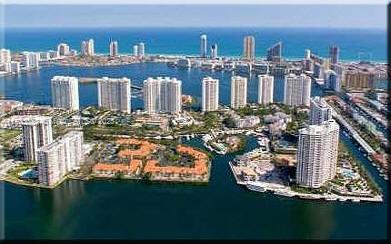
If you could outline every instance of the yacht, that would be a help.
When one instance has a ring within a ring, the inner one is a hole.
[[[266,190],[262,185],[262,183],[258,182],[248,182],[246,185],[246,187],[250,190],[260,192],[266,192]]]

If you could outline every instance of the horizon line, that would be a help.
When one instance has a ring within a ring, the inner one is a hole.
[[[366,30],[382,30],[387,31],[387,27],[359,27],[337,26],[332,27],[328,26],[288,26],[290,27],[282,26],[250,26],[252,25],[244,26],[202,26],[185,26],[165,25],[161,26],[157,25],[156,26],[152,25],[142,26],[85,26],[81,25],[73,26],[7,26],[6,24],[0,29],[40,29],[44,28],[57,29],[80,29],[89,28],[94,29],[117,28],[117,29],[124,28],[167,28],[165,29],[171,28],[175,28],[179,29],[184,28],[216,28],[214,29],[221,28],[231,28],[240,29],[249,28],[280,29],[345,29]]]

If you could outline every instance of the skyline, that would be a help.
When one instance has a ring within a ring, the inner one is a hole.
[[[387,9],[384,5],[283,5],[182,5],[54,5],[18,5],[8,4],[3,6],[5,28],[73,28],[78,27],[99,28],[141,27],[145,28],[150,27],[236,27],[291,28],[336,28],[373,29],[386,29]],[[222,17],[216,22],[216,13]],[[173,11],[177,15],[170,15]],[[280,18],[275,18],[277,13]],[[350,15],[344,15],[347,11]]]

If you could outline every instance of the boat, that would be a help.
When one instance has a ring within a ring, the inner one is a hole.
[[[295,196],[295,194],[290,192],[276,191],[275,190],[274,194],[287,197],[291,197]]]
[[[299,195],[299,198],[306,199],[320,199],[320,197],[319,196],[309,195]]]
[[[360,199],[358,199],[354,198],[353,200],[352,198],[352,202],[360,202]]]
[[[266,190],[262,185],[262,183],[258,182],[250,182],[246,184],[246,187],[250,190],[260,192],[266,192]]]

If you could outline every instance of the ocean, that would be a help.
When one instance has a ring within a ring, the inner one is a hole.
[[[283,41],[283,57],[293,59],[301,59],[304,55],[304,49],[310,49],[315,53],[324,57],[328,56],[328,48],[332,43],[340,46],[340,59],[349,61],[361,59],[382,62],[387,62],[387,45],[386,30],[370,29],[331,29],[323,28],[319,29],[309,28],[194,28],[150,28],[75,28],[71,29],[67,28],[50,29],[46,28],[33,28],[27,29],[21,28],[5,29],[5,47],[14,51],[22,51],[26,50],[37,51],[54,50],[60,42],[64,42],[69,44],[71,48],[80,51],[81,41],[93,37],[96,53],[108,53],[108,47],[110,39],[119,41],[119,53],[131,53],[133,45],[144,41],[147,54],[200,55],[200,34],[207,34],[208,48],[215,42],[218,46],[218,53],[222,56],[238,57],[242,55],[243,47],[243,37],[247,35],[254,35],[256,42],[256,57],[262,57],[266,55],[266,49],[278,41]]]

